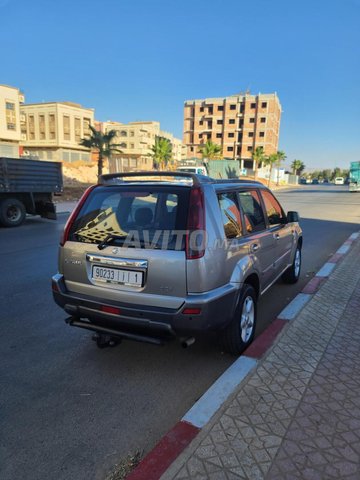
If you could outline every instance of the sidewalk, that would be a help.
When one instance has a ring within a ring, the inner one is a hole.
[[[360,476],[360,238],[350,251],[313,296],[297,317],[284,328],[274,345],[241,384],[236,391],[175,461],[160,479],[167,480],[191,479],[195,480],[250,479],[282,480],[307,479],[348,479],[358,480]]]
[[[70,213],[75,207],[78,202],[76,201],[63,201],[65,202],[59,201],[60,202],[56,203],[56,209],[57,213]]]

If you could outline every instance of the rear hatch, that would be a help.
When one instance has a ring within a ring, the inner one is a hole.
[[[186,269],[185,238],[190,186],[158,184],[130,184],[97,186],[90,192],[79,212],[71,222],[65,243],[60,250],[60,269],[64,276],[68,291],[114,301],[172,308],[179,308],[186,293]]]

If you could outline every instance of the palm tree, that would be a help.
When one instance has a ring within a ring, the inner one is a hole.
[[[123,153],[117,148],[121,145],[113,143],[113,141],[116,136],[116,130],[111,130],[105,133],[97,130],[91,125],[89,125],[91,132],[90,137],[81,139],[80,144],[85,147],[91,149],[96,149],[98,152],[98,176],[99,178],[102,174],[104,162],[104,158],[109,159],[113,153]]]
[[[256,180],[257,175],[258,165],[265,160],[266,157],[264,153],[263,147],[257,147],[254,152],[253,151],[252,157],[254,164],[254,177]]]
[[[153,159],[154,164],[155,168],[160,168],[160,170],[167,166],[171,158],[172,154],[172,147],[171,142],[167,139],[162,137],[156,136],[154,145],[150,148],[152,153],[150,155]]]
[[[282,161],[285,161],[286,157],[287,159],[285,152],[280,150],[281,151],[277,151],[276,156],[277,154],[277,166],[278,170],[277,175],[277,187],[279,184],[279,175],[280,165]]]
[[[268,156],[265,157],[263,161],[265,165],[269,165],[270,167],[269,177],[268,182],[268,186],[270,186],[271,176],[272,171],[274,164],[278,162],[278,157],[277,153],[273,153]]]
[[[200,148],[199,153],[201,153],[203,159],[213,160],[214,159],[220,159],[222,150],[221,146],[215,143],[210,140],[208,140],[203,147]]]
[[[299,175],[301,172],[305,167],[302,161],[300,160],[295,159],[292,163],[291,166],[294,175]]]

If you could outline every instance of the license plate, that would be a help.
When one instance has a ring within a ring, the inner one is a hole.
[[[92,267],[92,279],[98,281],[109,283],[121,284],[125,285],[134,286],[143,286],[143,272],[132,271],[105,267],[96,265]]]

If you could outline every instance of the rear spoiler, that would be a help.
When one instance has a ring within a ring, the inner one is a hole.
[[[146,172],[139,172],[119,173],[105,174],[99,177],[98,183],[101,185],[105,184],[114,183],[114,180],[118,180],[124,182],[128,181],[126,179],[139,178],[140,182],[141,181],[147,182],[155,180],[152,177],[159,177],[155,179],[162,182],[163,178],[173,178],[176,182],[175,178],[183,178],[192,180],[194,186],[198,186],[204,183],[213,183],[215,179],[205,176],[188,172],[169,172],[149,171]]]

